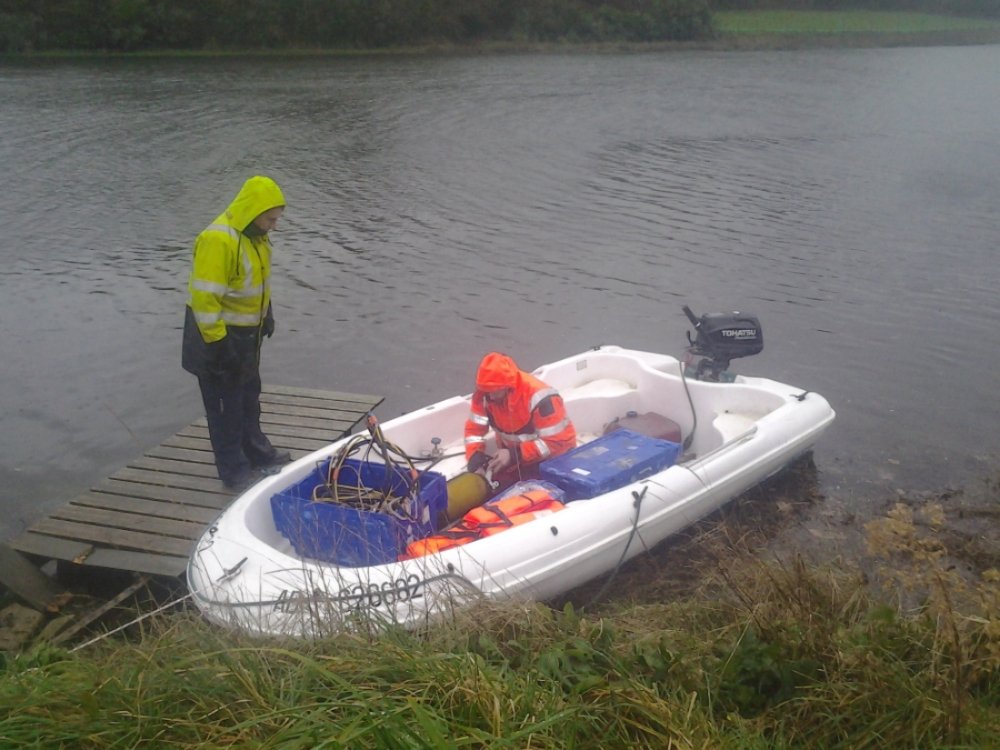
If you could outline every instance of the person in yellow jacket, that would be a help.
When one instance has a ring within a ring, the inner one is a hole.
[[[226,210],[195,238],[182,346],[182,367],[198,377],[218,474],[227,488],[240,491],[261,477],[259,472],[289,461],[290,454],[276,450],[260,428],[260,391],[259,359],[262,340],[275,332],[270,295],[272,245],[269,236],[284,211],[285,199],[278,185],[269,177],[255,176],[247,180]]]
[[[538,464],[548,458],[565,453],[576,446],[576,432],[557,391],[529,373],[521,371],[513,359],[503,353],[493,352],[485,356],[479,366],[468,418],[465,424],[465,449],[469,472],[489,473],[494,481],[504,487],[522,479],[538,477]],[[494,429],[498,451],[491,457],[486,454],[486,436],[490,429]]]

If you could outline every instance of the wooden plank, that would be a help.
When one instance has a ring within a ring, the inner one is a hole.
[[[312,439],[299,436],[288,436],[278,435],[271,433],[270,438],[273,446],[278,449],[291,451],[293,460],[306,454],[330,444],[333,440],[323,439]],[[174,448],[204,450],[207,461],[214,462],[214,455],[211,451],[210,443],[207,438],[207,429],[206,437],[202,439],[175,436],[162,444],[159,448],[172,449]],[[156,451],[150,451],[147,455],[161,456],[158,448]],[[197,447],[200,442],[205,448]]]
[[[297,417],[293,418],[283,418],[279,415],[272,415],[266,414],[261,416],[261,425],[264,432],[268,434],[268,426],[283,426],[295,429],[321,429],[328,430],[333,428],[338,430],[337,437],[343,432],[352,429],[357,420],[340,420],[324,418]]]
[[[367,409],[376,406],[384,401],[384,397],[368,394],[360,394],[317,389],[265,384],[262,388],[262,396],[266,394],[273,394],[303,396],[331,400],[335,400],[355,403]]]
[[[268,409],[262,411],[262,420],[295,417],[299,417],[319,419],[328,419],[348,421],[355,423],[364,418],[368,413],[332,408],[322,408],[314,406],[284,405],[270,405]]]
[[[273,408],[277,405],[310,407],[321,409],[335,409],[363,414],[368,413],[376,404],[361,402],[355,402],[326,398],[322,398],[299,395],[289,395],[264,392],[261,397],[261,406],[264,411]]]
[[[40,533],[77,540],[93,542],[110,546],[187,557],[193,545],[193,541],[134,531],[130,531],[50,518],[45,518],[33,525],[29,530]]]
[[[272,436],[272,444],[278,448],[291,451],[294,460],[307,454],[326,447],[330,445],[333,441],[322,439],[291,438],[282,436]]]
[[[324,438],[316,439],[297,434],[289,435],[282,435],[271,432],[270,438],[273,445],[277,448],[293,451],[293,458],[301,457],[294,454],[296,450],[302,455],[326,446],[335,440]],[[215,461],[206,427],[201,429],[202,435],[198,437],[175,435],[163,442],[160,447],[194,450],[207,452],[208,459]]]
[[[328,444],[334,442],[349,433],[349,428],[338,424],[331,424],[324,428],[318,429],[301,426],[269,425],[266,431],[272,440],[286,438],[304,438],[321,440]]]
[[[5,544],[0,543],[0,583],[30,606],[41,612],[50,611],[58,608],[57,602],[65,598],[65,592],[56,583],[28,561],[21,553]]]
[[[272,440],[277,436],[300,437],[323,440],[328,443],[334,442],[350,432],[354,425],[350,424],[337,422],[328,424],[325,429],[319,429],[282,425],[271,425],[266,431]],[[203,417],[182,430],[178,434],[185,437],[207,437],[207,426]]]
[[[80,618],[72,626],[57,634],[51,641],[52,645],[64,642],[115,606],[119,604],[148,583],[148,577],[139,577],[136,581],[113,598]]]
[[[133,482],[116,475],[103,481],[94,488],[94,492],[152,500],[157,500],[220,510],[230,504],[233,500],[232,493],[225,491],[221,483],[217,482],[215,490],[188,489]]]
[[[95,492],[78,496],[70,504],[83,507],[116,511],[191,522],[205,526],[213,522],[219,515],[220,510],[182,504],[175,502],[144,499]]]
[[[144,455],[148,457],[176,460],[199,464],[211,464],[214,468],[214,456],[209,445],[209,450],[195,450],[162,444],[146,452]]]
[[[69,504],[58,509],[52,514],[52,518],[83,523],[115,529],[130,530],[191,540],[199,538],[205,527],[203,524],[159,517]]]
[[[169,459],[144,456],[130,462],[128,468],[133,469],[145,469],[152,472],[197,477],[217,478],[217,471],[214,464],[202,464],[186,461],[180,461]]]
[[[86,566],[130,571],[168,577],[177,577],[182,575],[185,571],[189,555],[179,556],[126,550],[103,548],[99,548],[83,562]]]
[[[330,423],[326,427],[316,428],[307,427],[302,425],[286,425],[274,424],[266,426],[266,431],[272,441],[286,438],[293,439],[303,438],[323,441],[327,444],[332,443],[349,434],[352,427],[338,423]]]
[[[205,451],[211,454],[212,450],[206,427],[201,435],[197,436],[185,436],[179,433],[168,438],[161,443],[159,447],[167,447],[192,450]]]
[[[8,544],[12,547],[21,552],[39,557],[47,560],[52,559],[72,561],[83,559],[93,551],[94,547],[92,543],[85,543],[78,540],[70,540],[38,533],[29,530]]]
[[[201,490],[206,492],[225,493],[232,494],[227,491],[220,480],[204,477],[195,477],[137,469],[126,468],[115,473],[112,478],[150,486],[177,489]]]

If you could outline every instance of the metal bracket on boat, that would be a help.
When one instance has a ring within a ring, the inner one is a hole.
[[[244,557],[238,562],[230,568],[227,569],[223,568],[223,573],[216,581],[216,583],[225,582],[234,576],[247,561],[248,557]]]

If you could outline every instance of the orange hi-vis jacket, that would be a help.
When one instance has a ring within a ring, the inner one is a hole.
[[[496,534],[511,528],[563,509],[564,504],[555,499],[547,490],[538,489],[497,500],[491,500],[467,512],[460,521],[450,528],[429,537],[415,541],[408,545],[402,559],[418,557],[436,553]]]
[[[553,456],[562,454],[576,446],[576,431],[566,412],[563,402],[557,391],[530,374],[520,370],[509,356],[492,352],[483,359],[476,377],[476,389],[472,397],[470,413],[465,425],[465,449],[467,461],[477,452],[485,450],[485,438],[490,428],[494,429],[500,446],[512,450],[520,464],[534,464]],[[510,389],[505,398],[498,402],[486,400],[485,394],[505,388]]]

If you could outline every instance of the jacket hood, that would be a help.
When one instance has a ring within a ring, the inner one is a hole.
[[[285,205],[285,200],[281,190],[271,178],[259,175],[250,178],[246,181],[235,198],[228,207],[225,214],[231,225],[242,232],[261,214],[273,208]]]
[[[506,355],[496,352],[491,352],[485,356],[480,364],[476,377],[476,389],[485,392],[495,391],[504,388],[510,388],[517,389],[520,378],[520,371],[513,359]]]

